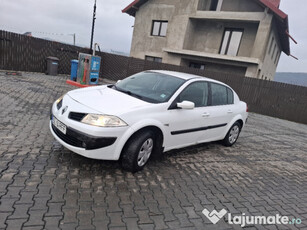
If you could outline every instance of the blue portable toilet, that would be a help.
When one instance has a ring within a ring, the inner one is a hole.
[[[101,63],[101,58],[98,56],[92,56],[91,59],[91,66],[89,80],[89,84],[98,84],[99,76],[100,67]]]
[[[72,81],[76,81],[77,79],[78,64],[78,60],[71,60],[71,79]]]

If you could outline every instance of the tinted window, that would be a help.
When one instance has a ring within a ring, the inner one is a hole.
[[[206,82],[195,82],[186,87],[179,96],[178,100],[179,102],[186,101],[190,101],[194,103],[195,105],[195,107],[203,107],[208,105],[208,91],[209,93],[208,87],[208,83]]]
[[[212,106],[220,105],[224,105],[228,104],[228,96],[227,87],[224,86],[219,84],[211,83],[212,101]]]
[[[164,74],[157,73],[153,72],[142,72],[131,76],[117,83],[114,88],[121,92],[126,93],[131,96],[133,96],[148,102],[156,103],[160,103],[168,101],[175,92],[185,81],[183,79]]]

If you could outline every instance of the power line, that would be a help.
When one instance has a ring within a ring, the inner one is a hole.
[[[35,34],[39,33],[38,34],[46,35],[61,36],[73,36],[73,45],[77,44],[76,43],[76,33],[70,34],[56,33],[44,32],[32,31],[34,32],[30,32]]]
[[[31,31],[31,33],[36,33],[45,35],[49,35],[62,36],[71,36],[74,34],[70,34],[56,33],[47,32],[37,31]]]

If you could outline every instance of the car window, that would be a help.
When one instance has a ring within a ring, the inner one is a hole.
[[[213,106],[222,105],[233,104],[233,94],[232,90],[227,87],[226,86],[214,83],[211,83],[211,101],[212,99],[211,105]]]
[[[187,86],[181,93],[178,98],[178,102],[186,101],[190,101],[194,103],[195,105],[195,107],[201,107],[208,106],[208,91],[209,93],[208,87],[208,83],[206,82],[196,82]]]
[[[165,74],[147,71],[148,72],[142,72],[131,76],[119,82],[115,85],[115,89],[122,92],[126,93],[131,96],[133,96],[145,101],[153,103],[160,103],[167,102],[170,98],[186,80],[180,78]]]
[[[227,92],[228,104],[233,104],[234,103],[234,99],[233,92],[231,89],[227,88]]]

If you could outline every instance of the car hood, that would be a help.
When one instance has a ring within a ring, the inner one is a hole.
[[[100,86],[98,87],[92,87],[81,89],[70,91],[68,94],[72,99],[87,107],[88,107],[100,113],[110,115],[119,115],[125,113],[143,106],[149,105],[149,103],[133,97],[124,93],[110,88],[106,86]]]

